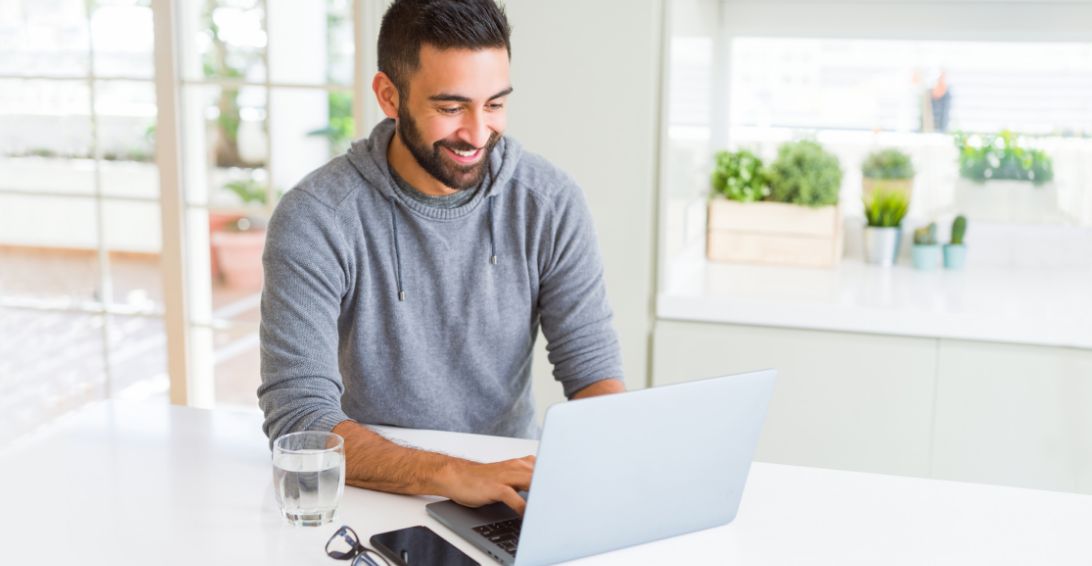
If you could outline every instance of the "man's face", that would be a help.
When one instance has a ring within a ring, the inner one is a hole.
[[[419,165],[448,188],[463,190],[478,186],[486,174],[489,153],[503,134],[506,123],[506,100],[510,92],[508,55],[504,47],[478,50],[460,49],[439,50],[425,43],[420,50],[420,66],[408,80],[408,97],[400,100],[397,123],[398,134]]]

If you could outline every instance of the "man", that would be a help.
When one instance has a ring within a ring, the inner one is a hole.
[[[505,14],[490,0],[396,0],[383,17],[378,45],[379,69],[372,86],[387,119],[343,155],[313,172],[283,198],[270,222],[264,258],[266,282],[262,298],[262,384],[258,391],[269,439],[297,430],[332,430],[345,438],[348,484],[398,493],[440,495],[473,507],[501,500],[522,514],[524,502],[516,491],[528,489],[535,457],[484,464],[396,445],[358,423],[529,437],[536,436],[530,376],[533,343],[541,324],[556,377],[570,400],[623,391],[619,346],[606,299],[594,229],[580,190],[565,174],[503,135],[509,94],[510,31]]]

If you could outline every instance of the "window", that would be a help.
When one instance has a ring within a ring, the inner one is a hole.
[[[872,150],[894,146],[910,154],[917,168],[907,225],[914,226],[936,220],[944,227],[956,213],[968,213],[979,238],[989,232],[999,238],[994,245],[977,247],[976,259],[984,260],[989,249],[1000,264],[1012,258],[1003,249],[1042,238],[1046,249],[1059,248],[1050,242],[1087,238],[1092,224],[1092,171],[1085,165],[1092,160],[1092,36],[1086,23],[1092,16],[1092,5],[1059,1],[943,3],[900,0],[861,3],[724,0],[679,0],[669,3],[664,75],[669,81],[664,103],[661,204],[661,287],[670,287],[675,265],[688,266],[702,256],[713,153],[722,149],[751,149],[769,162],[784,141],[813,138],[838,157],[844,172],[840,198],[841,210],[850,223],[863,221],[861,163]],[[959,134],[976,149],[995,142],[1003,131],[1024,148],[1042,150],[1052,161],[1053,180],[1045,186],[1023,192],[1035,196],[1034,214],[1022,214],[1023,204],[1010,205],[1008,189],[967,198],[969,187],[983,187],[961,176]],[[1046,263],[1087,262],[1082,254],[1047,254]],[[860,231],[847,230],[847,242]]]
[[[366,5],[370,24],[382,7],[352,0],[199,0],[180,2],[165,0],[17,0],[0,6],[0,206],[0,376],[0,444],[88,401],[109,397],[168,398],[198,406],[221,404],[256,406],[261,253],[265,224],[281,196],[305,174],[346,149],[367,118],[379,119],[376,110],[362,103],[367,87],[358,77],[369,69],[356,45],[369,32],[356,8]],[[157,104],[165,88],[177,97],[179,112],[158,124]],[[174,147],[156,150],[156,137],[177,140]],[[177,69],[154,63],[161,55],[174,59]],[[156,36],[155,25],[165,21],[171,34]],[[185,370],[168,378],[167,366]],[[178,227],[162,220],[185,218]],[[168,177],[177,168],[180,180]]]
[[[24,0],[5,3],[0,13],[0,40],[6,53],[0,59],[0,225],[0,399],[0,444],[75,406],[101,397],[158,395],[167,390],[166,355],[159,255],[161,238],[158,175],[153,144],[156,110],[152,68],[152,15],[148,2],[56,0],[45,2]]]

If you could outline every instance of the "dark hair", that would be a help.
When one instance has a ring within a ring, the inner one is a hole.
[[[504,47],[511,57],[510,35],[511,31],[504,9],[491,0],[395,0],[387,10],[382,20],[378,41],[378,70],[389,76],[401,95],[405,95],[409,77],[420,65],[419,55],[422,44],[429,44],[439,49],[461,48],[476,49]]]

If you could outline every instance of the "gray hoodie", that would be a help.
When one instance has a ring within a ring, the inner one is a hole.
[[[503,137],[491,154],[487,186],[461,207],[446,210],[414,200],[395,188],[385,159],[395,122],[386,120],[344,154],[311,173],[283,197],[270,221],[263,259],[265,280],[261,304],[261,383],[258,394],[268,438],[300,430],[329,430],[347,418],[363,423],[523,437],[536,436],[530,376],[533,344],[541,324],[554,374],[568,396],[602,378],[622,378],[620,350],[604,288],[603,271],[591,218],[580,189],[565,174],[536,155],[524,153],[514,139]]]

